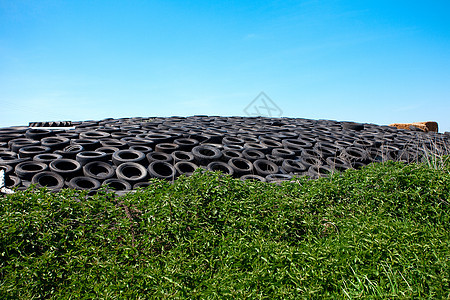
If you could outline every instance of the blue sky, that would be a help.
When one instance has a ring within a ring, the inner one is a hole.
[[[185,116],[199,114],[232,116],[245,115],[244,108],[263,91],[283,111],[282,116],[318,119],[348,120],[381,124],[432,120],[437,121],[441,132],[450,130],[450,1],[242,1],[46,1],[0,0],[0,126],[25,125],[32,121],[77,120],[146,116]]]

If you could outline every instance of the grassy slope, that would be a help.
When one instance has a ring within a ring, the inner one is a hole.
[[[296,183],[285,183],[281,186],[256,182],[246,182],[210,173],[179,179],[173,185],[157,180],[151,188],[117,199],[104,192],[90,198],[69,190],[54,194],[42,191],[18,193],[0,200],[0,298],[29,299],[33,297],[78,298],[149,298],[276,298],[397,297],[450,298],[450,230],[449,226],[450,173],[448,169],[438,171],[427,167],[389,162],[315,181],[300,180]]]

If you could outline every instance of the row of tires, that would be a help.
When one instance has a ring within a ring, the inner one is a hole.
[[[198,168],[222,172],[238,178],[271,181],[289,180],[293,175],[306,175],[312,178],[324,176],[336,170],[343,171],[352,168],[358,168],[373,162],[389,160],[399,160],[407,163],[420,160],[423,153],[430,150],[448,153],[448,139],[446,135],[409,132],[371,124],[359,124],[321,120],[257,118],[234,118],[195,116],[192,117],[111,119],[100,121],[74,122],[75,130],[20,128],[0,129],[0,166],[6,167],[8,187],[26,188],[30,183],[56,190],[64,187],[94,190],[102,185],[107,184],[117,190],[124,191],[147,185],[149,178],[163,178],[171,180],[181,175],[190,175]]]

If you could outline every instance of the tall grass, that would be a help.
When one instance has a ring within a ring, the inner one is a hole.
[[[449,165],[444,161],[441,168],[432,168],[425,163],[405,165],[399,162],[385,162],[315,180],[299,178],[294,182],[285,182],[279,185],[249,181],[244,182],[218,173],[197,171],[192,177],[180,177],[172,183],[153,179],[151,187],[120,197],[104,190],[92,196],[74,190],[64,190],[56,194],[41,190],[29,190],[2,198],[0,206],[0,299],[68,298],[141,299],[157,298],[174,299],[268,299],[405,298],[450,298],[450,220],[449,216],[450,180]]]

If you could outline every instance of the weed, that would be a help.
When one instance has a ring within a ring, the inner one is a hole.
[[[170,299],[193,298],[209,299],[230,298],[292,299],[303,298],[449,298],[450,246],[449,218],[450,180],[448,157],[443,156],[442,167],[425,163],[406,165],[400,162],[379,163],[314,180],[303,177],[277,185],[252,181],[244,182],[221,174],[199,170],[189,177],[182,176],[172,183],[153,179],[150,186],[119,198],[105,188],[94,195],[72,190],[50,193],[44,189],[31,189],[1,198],[0,206],[0,299],[83,298],[133,299],[166,298]]]

